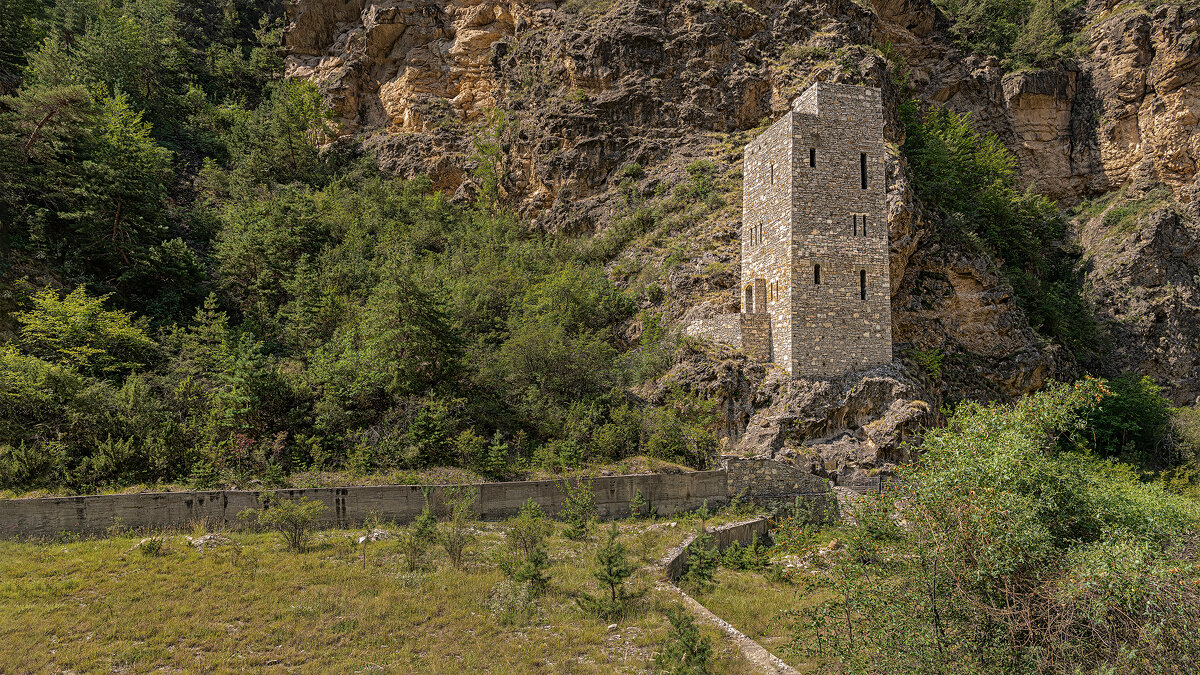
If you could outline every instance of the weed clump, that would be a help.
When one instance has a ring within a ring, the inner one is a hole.
[[[489,602],[489,609],[496,620],[502,625],[509,626],[526,624],[531,620],[537,608],[536,601],[537,594],[530,583],[516,581],[511,579],[507,579],[500,582],[492,591]]]

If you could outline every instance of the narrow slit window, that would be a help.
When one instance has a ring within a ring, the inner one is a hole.
[[[809,148],[809,168],[816,168],[816,148]]]
[[[770,164],[770,182],[773,184],[775,181],[775,164],[773,160]]]
[[[860,300],[864,301],[867,299],[866,294],[866,274],[865,270],[860,270]]]
[[[819,264],[814,265],[814,285],[821,285],[821,268]]]
[[[867,236],[867,217],[864,213],[862,216],[862,226],[861,233],[863,237]]]
[[[864,153],[860,153],[860,166],[861,188],[865,190],[868,188],[867,171],[867,155]]]
[[[852,216],[853,224],[853,235],[858,236],[858,217],[856,214]]]

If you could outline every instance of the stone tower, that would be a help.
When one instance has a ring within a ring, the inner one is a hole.
[[[688,331],[740,346],[751,356],[774,362],[792,375],[812,377],[833,376],[891,362],[890,284],[885,194],[885,147],[880,91],[872,88],[816,82],[793,102],[792,110],[748,145],[744,157],[741,294],[742,314],[707,319],[690,326]]]

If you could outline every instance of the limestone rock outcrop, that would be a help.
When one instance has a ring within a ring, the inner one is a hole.
[[[1109,374],[1132,372],[1150,376],[1163,387],[1177,405],[1200,404],[1200,229],[1195,220],[1169,208],[1158,208],[1137,217],[1135,226],[1107,225],[1102,214],[1081,223],[1079,238],[1088,253],[1087,273],[1089,297],[1106,324],[1110,346]]]
[[[1165,4],[1150,9],[1114,0],[1093,0],[1075,17],[1086,38],[1086,53],[1076,61],[1036,71],[1006,72],[997,59],[964,53],[946,39],[931,39],[927,22],[916,21],[910,31],[896,24],[914,15],[894,8],[920,7],[920,0],[876,0],[876,11],[884,23],[879,29],[881,36],[889,36],[911,65],[913,82],[920,98],[946,104],[959,111],[969,111],[987,130],[997,133],[1017,156],[1023,180],[1045,194],[1071,205],[1091,195],[1118,188],[1134,178],[1168,184],[1182,201],[1190,201],[1200,163],[1200,138],[1193,132],[1200,118],[1200,20],[1193,7]]]
[[[733,350],[718,348],[711,351],[693,351],[676,365],[655,387],[638,392],[647,400],[660,403],[669,391],[677,387],[715,401],[724,425],[720,431],[725,453],[769,458],[794,464],[808,472],[844,483],[861,483],[870,477],[892,471],[896,464],[910,459],[908,443],[919,441],[922,430],[936,420],[938,394],[930,392],[929,382],[906,365],[892,365],[833,379],[814,380],[790,377],[777,368],[749,362]]]

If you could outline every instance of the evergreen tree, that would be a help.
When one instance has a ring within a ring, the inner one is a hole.
[[[711,640],[701,634],[690,614],[681,605],[666,609],[665,613],[672,626],[667,645],[655,658],[654,662],[658,672],[673,675],[703,675],[709,672],[708,663],[712,653]]]
[[[1013,57],[1015,61],[1026,63],[1033,66],[1042,66],[1057,57],[1063,38],[1062,30],[1058,22],[1057,0],[1036,0],[1030,13],[1013,45]]]
[[[597,568],[592,576],[601,584],[601,592],[599,596],[582,595],[579,600],[580,604],[585,610],[607,619],[620,618],[628,609],[631,601],[642,594],[642,592],[631,592],[625,584],[637,568],[629,559],[626,547],[618,541],[617,523],[613,523],[608,533],[607,539],[597,550],[596,558]]]

